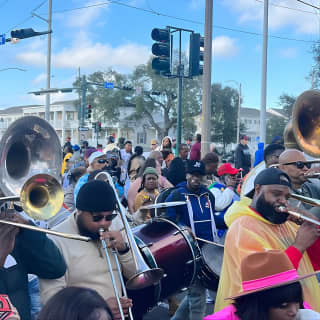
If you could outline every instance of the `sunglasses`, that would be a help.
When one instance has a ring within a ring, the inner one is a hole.
[[[299,169],[303,169],[305,165],[309,170],[311,167],[312,163],[308,162],[298,161],[295,162],[290,162],[282,164],[283,165],[297,165],[295,166]]]
[[[105,159],[99,159],[96,161],[100,164],[108,163],[107,162],[107,160]]]
[[[105,216],[101,215],[92,215],[92,218],[93,222],[98,222],[102,220],[103,218],[106,221],[112,221],[115,217],[116,219],[117,214],[110,214]]]

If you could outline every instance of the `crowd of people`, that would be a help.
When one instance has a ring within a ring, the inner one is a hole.
[[[242,135],[235,151],[235,163],[222,163],[217,153],[211,151],[206,154],[201,153],[201,135],[197,134],[194,139],[189,138],[178,146],[175,139],[167,136],[160,142],[152,138],[148,152],[128,140],[117,144],[113,136],[109,136],[105,146],[92,147],[85,140],[79,147],[68,138],[63,147],[63,161],[61,165],[61,182],[64,192],[63,208],[45,226],[61,233],[90,237],[89,242],[55,236],[0,223],[0,302],[0,316],[7,312],[5,319],[39,320],[76,319],[100,320],[121,319],[121,310],[127,318],[132,309],[136,320],[143,319],[145,310],[137,310],[134,300],[122,294],[118,302],[113,287],[113,276],[117,287],[121,288],[118,261],[125,279],[130,279],[138,273],[133,250],[125,233],[118,211],[124,209],[132,227],[152,222],[158,215],[177,226],[185,226],[192,236],[200,253],[202,262],[218,280],[216,286],[197,275],[180,302],[174,295],[167,297],[171,320],[287,320],[320,319],[320,289],[317,275],[320,271],[320,230],[318,225],[290,215],[291,210],[317,221],[320,216],[319,208],[290,197],[294,194],[320,199],[320,181],[314,178],[319,169],[306,160],[304,153],[295,149],[285,149],[281,142],[260,145],[253,160],[247,145],[248,137]],[[17,212],[22,210],[17,203],[14,208],[0,211],[0,219],[36,226],[37,222]],[[106,263],[102,239],[106,244],[110,255],[111,271]],[[166,202],[166,209],[158,213],[151,205]],[[107,172],[113,181],[98,179],[100,172]],[[251,180],[252,188],[244,195],[240,190]],[[214,314],[206,314],[208,302],[214,306]],[[194,260],[199,275],[202,265]],[[262,170],[255,171],[263,163]]]

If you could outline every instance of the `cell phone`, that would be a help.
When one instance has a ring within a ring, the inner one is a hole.
[[[12,316],[13,315],[13,311],[11,305],[8,295],[1,294],[0,297],[0,318],[1,320],[5,320]]]

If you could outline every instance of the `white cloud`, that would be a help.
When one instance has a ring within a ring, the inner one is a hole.
[[[46,73],[42,73],[40,74],[34,79],[32,81],[33,84],[37,84],[42,83],[46,80],[47,76]]]
[[[213,45],[213,55],[216,57],[231,57],[237,54],[238,50],[238,48],[236,45],[236,40],[227,36],[219,36],[215,38],[214,37],[212,47]]]
[[[269,26],[270,30],[278,30],[284,27],[293,27],[297,33],[308,34],[317,34],[319,30],[319,21],[317,15],[313,13],[312,9],[297,1],[288,0],[276,1],[277,7],[269,3]],[[263,1],[245,0],[224,0],[225,5],[231,8],[231,10],[236,11],[239,15],[239,22],[243,24],[247,22],[257,22],[261,25],[263,17]],[[288,9],[282,7],[287,7],[302,10],[300,11]],[[312,13],[303,12],[301,11],[309,11]]]
[[[100,0],[92,0],[94,1],[89,1],[83,6],[92,6],[85,9],[73,11],[66,19],[67,23],[68,26],[77,28],[81,28],[86,27],[88,26],[99,18],[101,14],[107,10],[108,8],[108,3],[104,6],[93,6],[97,4],[101,4]]]
[[[197,10],[202,9],[204,8],[205,0],[191,0],[189,5],[190,9]]]
[[[290,48],[286,48],[280,49],[280,57],[287,59],[293,59],[297,57],[298,52],[296,48],[288,47]]]
[[[71,47],[64,48],[60,51],[52,54],[52,65],[56,68],[78,68],[79,66],[83,69],[89,70],[104,69],[111,67],[121,71],[126,71],[131,69],[138,64],[146,63],[150,55],[149,49],[148,47],[133,43],[129,43],[114,47],[105,43],[92,43],[88,41],[75,41]],[[44,67],[46,62],[46,54],[38,51],[31,51],[19,53],[16,58],[27,65],[40,66]]]

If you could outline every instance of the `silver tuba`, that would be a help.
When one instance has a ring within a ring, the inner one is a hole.
[[[0,176],[1,190],[7,196],[11,196],[20,194],[21,188],[28,179],[36,174],[45,173],[50,175],[60,181],[60,170],[62,162],[62,152],[59,139],[53,127],[46,121],[39,117],[33,116],[28,116],[19,119],[12,123],[3,135],[0,145]]]

